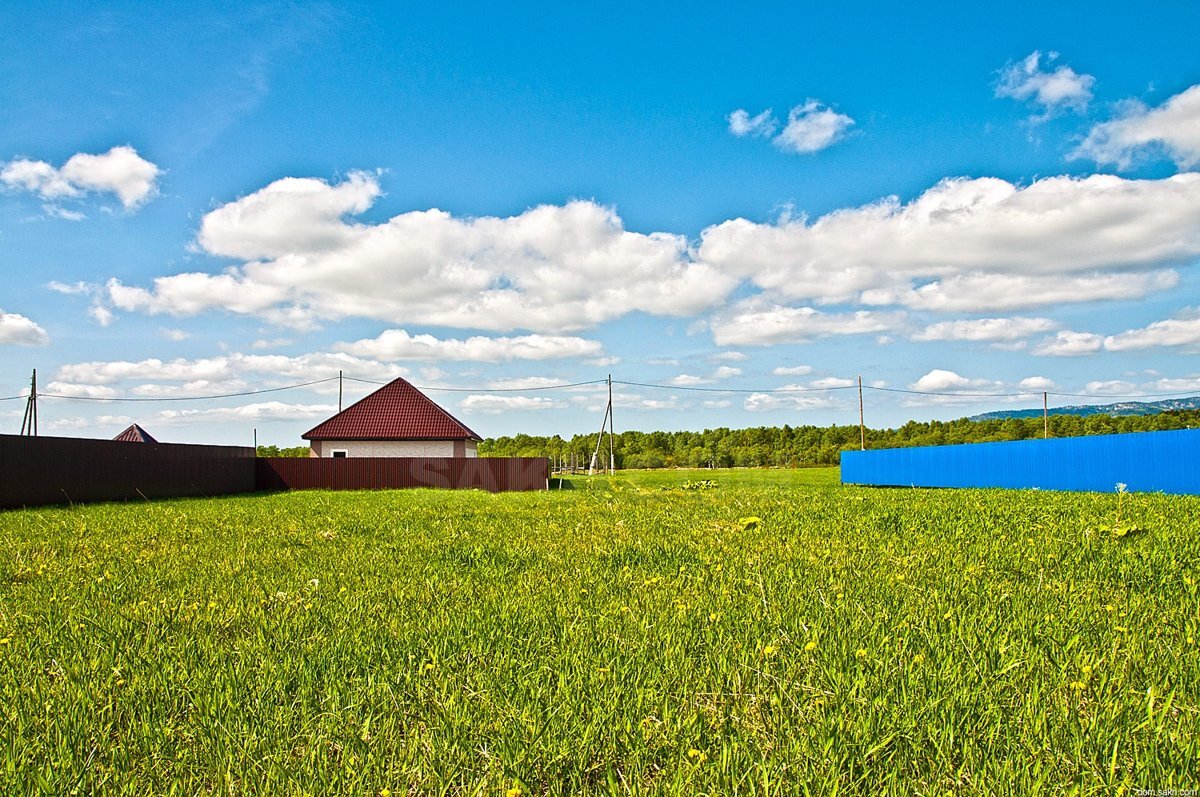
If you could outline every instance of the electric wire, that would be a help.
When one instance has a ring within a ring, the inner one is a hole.
[[[733,388],[721,388],[679,385],[668,385],[617,380],[613,380],[613,384],[651,388],[686,391],[712,392],[723,393],[793,393],[826,392],[856,389],[856,385],[821,387],[797,388],[751,389]]]
[[[1055,396],[1073,397],[1094,398],[1164,398],[1182,396],[1192,396],[1200,393],[1200,389],[1193,390],[1163,393],[1139,393],[1117,394],[1077,393],[1056,392],[1048,391],[1048,395]]]
[[[960,392],[950,391],[923,391],[908,389],[880,387],[863,385],[863,390],[873,390],[883,392],[918,395],[962,397],[983,397],[1010,398],[1039,395],[1046,391],[1002,392],[984,392],[964,391]]]
[[[595,380],[573,383],[559,384],[525,387],[501,388],[462,388],[431,386],[420,386],[414,385],[418,390],[427,391],[480,393],[507,392],[528,392],[563,389],[600,384],[606,384],[606,379]],[[384,385],[389,383],[379,381],[350,377],[344,377],[345,380],[370,384]]]
[[[73,396],[60,394],[39,392],[37,398],[51,398],[80,401],[119,402],[155,402],[178,401],[195,401],[242,397],[289,390],[336,381],[338,377],[329,378],[273,388],[202,396],[146,397],[136,397],[122,396],[112,397],[90,396]]]
[[[1032,390],[1012,392],[958,391],[935,391],[863,385],[861,390],[920,396],[963,398],[1012,398],[1035,397],[1043,393],[1047,396],[1070,398],[1152,399],[1195,395],[1199,390],[1146,393],[1080,393]],[[72,401],[117,402],[165,402],[200,401],[244,397],[293,390],[336,381],[340,378],[336,376],[272,388],[197,396],[163,396],[157,397],[135,396],[79,396],[39,391],[38,397]],[[614,379],[611,384],[652,389],[729,394],[785,394],[826,393],[857,389],[857,384],[848,385],[775,388],[730,388],[650,383]],[[502,388],[465,388],[441,386],[414,386],[421,391],[464,393],[504,393],[549,391],[605,384],[606,378],[570,383]],[[390,382],[343,376],[344,381],[375,385],[386,385]],[[25,395],[0,397],[0,402],[29,398]]]
[[[1074,393],[1054,391],[1031,390],[1012,392],[942,391],[920,390],[863,385],[862,390],[926,396],[974,398],[1007,398],[1036,397],[1045,393],[1050,396],[1094,398],[1158,398],[1195,395],[1200,392],[1200,387],[1194,390],[1158,393]],[[796,388],[723,388],[634,382],[614,379],[612,384],[617,384],[667,390],[725,393],[753,393],[776,394],[818,392],[828,392],[857,389],[857,385]]]

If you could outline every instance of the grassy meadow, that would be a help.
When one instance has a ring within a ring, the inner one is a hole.
[[[541,794],[1113,794],[1200,787],[1200,498],[1149,495],[843,488],[833,470],[666,471],[572,480],[567,489],[531,494],[425,491],[296,493],[0,512],[0,794],[536,795]]]

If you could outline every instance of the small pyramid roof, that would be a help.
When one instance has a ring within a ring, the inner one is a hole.
[[[398,378],[303,434],[301,438],[313,440],[482,440],[479,436],[402,378]]]
[[[158,441],[135,422],[112,439],[116,441],[142,443],[157,443]]]

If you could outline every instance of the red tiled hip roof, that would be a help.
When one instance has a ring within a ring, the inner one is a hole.
[[[302,439],[317,440],[482,440],[479,436],[402,378],[398,378],[302,435]]]
[[[136,423],[130,426],[112,439],[115,441],[145,443],[157,443],[158,441]]]

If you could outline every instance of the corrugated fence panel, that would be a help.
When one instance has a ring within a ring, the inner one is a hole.
[[[261,458],[256,461],[258,490],[310,489],[386,489],[409,488],[482,489],[494,492],[540,490],[548,488],[549,458],[414,458],[392,457],[353,457],[343,458]]]
[[[250,492],[255,489],[254,448],[242,447],[156,443],[136,443],[86,439],[0,435],[0,507],[7,508],[60,503],[193,496],[208,496]]]
[[[1131,491],[1200,494],[1200,429],[990,443],[843,452],[841,456],[841,480],[847,484],[887,486],[1033,488],[1051,490],[1112,491],[1119,482]]]

